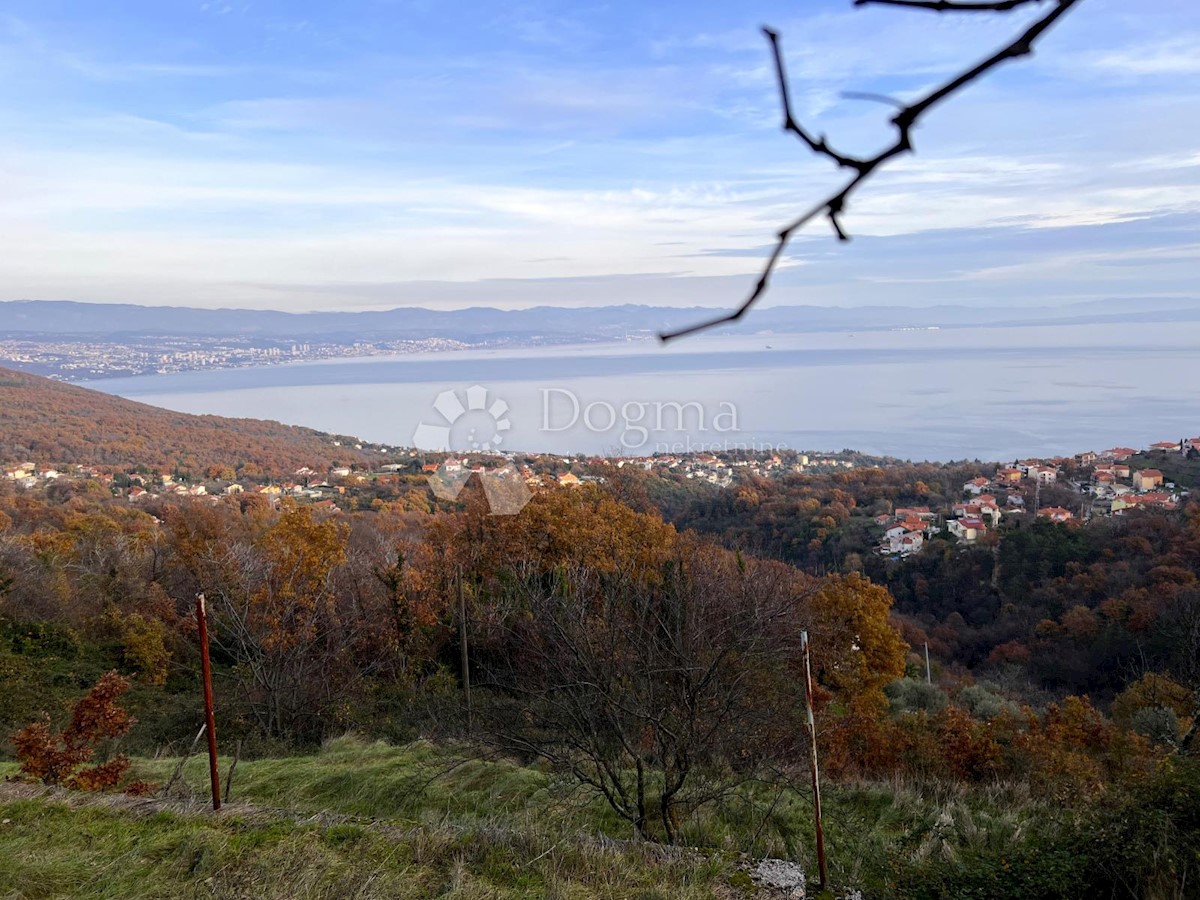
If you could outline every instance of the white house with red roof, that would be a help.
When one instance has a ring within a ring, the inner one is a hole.
[[[1045,484],[1055,483],[1057,480],[1057,469],[1052,466],[1040,465],[1032,465],[1027,468],[1027,477],[1040,483]]]
[[[981,476],[973,479],[967,482],[963,485],[964,492],[974,495],[982,494],[987,489],[990,484],[990,480]]]
[[[987,528],[982,519],[972,516],[966,516],[961,518],[950,520],[947,524],[947,529],[961,541],[968,543],[976,541],[987,532]]]
[[[1074,514],[1069,510],[1059,507],[1046,507],[1038,510],[1038,517],[1049,518],[1052,522],[1064,523],[1074,519]]]

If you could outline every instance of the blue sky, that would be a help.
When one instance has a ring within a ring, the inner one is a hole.
[[[843,90],[911,97],[1006,41],[1033,14],[967,17],[851,6],[850,0],[771,2],[456,2],[374,0],[340,3],[6,0],[0,14],[0,297],[275,308],[292,310],[432,306],[638,303],[727,305],[743,296],[778,225],[829,190],[841,176],[779,131],[778,102],[760,24],[781,30],[801,116],[848,151],[871,152],[889,138],[886,106],[842,97]],[[794,245],[768,302],[847,305],[955,303],[1033,305],[1144,297],[1195,302],[1200,260],[1200,9],[1191,0],[1083,0],[1028,61],[1011,65],[932,114],[917,134],[917,152],[864,189],[845,219],[858,240],[837,245],[820,224]]]

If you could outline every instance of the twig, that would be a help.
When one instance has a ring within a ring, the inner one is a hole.
[[[878,169],[895,158],[912,151],[912,133],[920,117],[934,107],[1004,62],[1032,54],[1035,42],[1080,0],[1055,0],[1055,7],[1031,25],[1010,43],[981,62],[932,91],[919,100],[900,109],[890,120],[897,133],[895,142],[873,157],[865,158],[846,155],[833,149],[824,135],[816,136],[806,130],[795,118],[778,33],[766,26],[763,31],[771,45],[783,110],[783,129],[793,134],[813,152],[834,162],[838,167],[853,170],[854,174],[837,193],[810,208],[780,231],[773,250],[752,291],[745,301],[734,311],[677,331],[660,333],[659,338],[665,342],[740,319],[764,294],[784,252],[797,231],[819,217],[827,217],[839,241],[850,240],[839,219],[850,198]],[[937,0],[855,0],[855,6],[872,3],[954,11],[1002,11],[1045,0],[1001,0],[995,3],[965,3]]]
[[[985,0],[854,0],[854,6],[886,5],[930,10],[940,12],[1002,12],[1037,3],[1041,3],[1045,0],[994,0],[990,3]]]
[[[180,776],[186,763],[194,753],[199,741],[206,731],[207,725],[203,724],[197,733],[190,746],[187,752],[180,760],[165,786],[161,789],[161,793],[164,797],[169,795],[171,789]]]
[[[232,782],[236,768],[240,759],[240,753],[242,741],[239,738],[236,743],[235,755],[231,765],[227,772],[223,795],[223,802],[228,803],[230,799]]]

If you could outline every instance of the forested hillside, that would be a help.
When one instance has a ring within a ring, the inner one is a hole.
[[[882,897],[1068,897],[1124,878],[1118,897],[1181,897],[1196,878],[1200,823],[1185,798],[1195,796],[1200,654],[1200,519],[1194,503],[1065,525],[1018,513],[972,546],[941,533],[903,560],[877,554],[878,532],[898,508],[954,505],[966,484],[996,466],[883,464],[763,477],[749,473],[723,489],[672,469],[553,459],[576,478],[531,478],[532,497],[518,515],[491,515],[484,486],[474,475],[454,502],[429,492],[420,473],[366,472],[321,492],[222,491],[204,495],[139,490],[128,476],[0,480],[0,731],[15,738],[0,751],[18,779],[81,790],[161,791],[166,764],[144,759],[186,749],[201,721],[195,596],[208,598],[219,736],[248,762],[309,754],[346,731],[393,742],[432,741],[434,758],[502,761],[520,782],[541,784],[536,802],[497,789],[489,808],[520,811],[530,836],[532,810],[586,809],[591,833],[709,853],[721,896],[748,897],[727,865],[729,853],[777,853],[813,869],[807,793],[810,748],[802,647],[810,646],[815,732],[832,813],[828,832],[838,886]],[[28,407],[6,410],[5,441],[59,461],[71,448],[127,466],[186,452],[191,466],[232,468],[267,437],[254,466],[307,464],[302,448],[333,454],[332,438],[279,425],[182,416],[16,375],[4,389]],[[366,770],[374,750],[341,769],[329,801],[375,816],[374,797],[403,783],[411,806],[464,762],[447,760],[439,771],[403,769],[383,789]],[[61,828],[64,847],[80,841],[76,821],[10,804],[20,827]],[[302,791],[333,786],[303,762],[246,767],[247,791],[255,771],[310,772]],[[1041,487],[1042,500],[1069,502],[1067,490]],[[121,424],[126,414],[154,424],[142,432]],[[91,425],[86,403],[98,404],[101,425]]]
[[[0,463],[43,462],[117,468],[144,466],[167,471],[199,472],[212,465],[239,471],[252,466],[250,474],[287,474],[305,465],[326,469],[333,463],[349,464],[364,457],[343,438],[272,421],[191,415],[167,410],[0,367]]]

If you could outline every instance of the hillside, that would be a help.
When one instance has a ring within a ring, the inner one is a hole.
[[[303,466],[326,467],[333,463],[349,464],[365,458],[363,453],[345,445],[350,439],[271,421],[193,415],[175,412],[0,367],[0,463],[40,462],[115,467],[143,466],[191,471],[211,466],[236,467],[254,466],[265,473],[287,474]]]
[[[74,793],[30,784],[0,783],[0,897],[361,897],[616,900],[779,900],[795,894],[755,884],[756,859],[780,859],[813,872],[811,808],[805,794],[763,788],[690,821],[686,848],[635,842],[601,802],[534,767],[423,742],[397,747],[345,737],[328,742],[318,755],[242,760],[235,773],[230,801],[216,816],[206,809],[207,775],[204,753],[191,757],[168,797],[137,798]],[[1168,897],[1151,867],[1177,865],[1196,849],[1195,783],[1166,771],[1143,786],[1143,801],[1163,811],[1157,819],[1115,799],[1066,814],[1015,786],[955,787],[923,792],[902,784],[827,785],[825,800],[831,890],[811,897]],[[179,760],[164,757],[134,760],[136,776],[166,783]],[[1180,859],[1163,845],[1146,843],[1167,834],[1179,842]],[[1109,892],[1118,879],[1126,891]],[[221,758],[222,776],[232,760]]]

